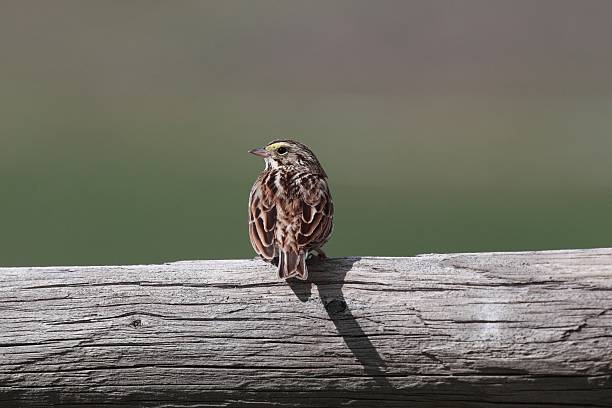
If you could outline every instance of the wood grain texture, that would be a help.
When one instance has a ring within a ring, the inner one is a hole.
[[[541,252],[426,255],[410,258],[344,258],[312,263],[309,283],[277,281],[275,268],[256,260],[178,262],[161,265],[84,267],[0,268],[0,406],[71,406],[256,407],[392,406],[403,407],[612,407],[612,249]]]

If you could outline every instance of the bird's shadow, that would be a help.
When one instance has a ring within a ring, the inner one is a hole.
[[[351,271],[353,264],[361,259],[360,257],[341,258],[320,260],[316,259],[308,265],[309,273],[309,278],[306,282],[290,278],[287,282],[297,297],[304,303],[312,297],[312,284],[317,287],[321,301],[330,319],[334,324],[339,334],[343,339],[345,343],[362,366],[366,375],[372,378],[377,387],[387,389],[393,388],[385,375],[385,362],[358,323],[348,305],[342,290],[347,274]]]

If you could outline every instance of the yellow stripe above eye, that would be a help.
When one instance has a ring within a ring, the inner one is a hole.
[[[281,142],[277,142],[279,143],[274,143],[267,146],[266,147],[265,149],[269,151],[273,151],[283,146],[287,147],[288,145],[287,143]]]

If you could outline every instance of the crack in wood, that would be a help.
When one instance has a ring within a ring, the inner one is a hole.
[[[579,324],[573,328],[565,330],[561,335],[561,339],[565,339],[570,338],[572,334],[581,332],[581,331],[589,325],[589,321],[591,320],[596,319],[602,316],[612,309],[604,309],[598,313],[586,318],[586,319]]]

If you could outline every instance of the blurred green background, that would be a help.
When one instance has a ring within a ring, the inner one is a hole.
[[[239,258],[255,256],[247,240],[247,194],[264,163],[245,152],[276,138],[290,137],[306,143],[316,152],[329,175],[336,206],[336,230],[327,250],[330,255],[411,255],[424,252],[524,250],[612,246],[612,23],[612,2],[548,0],[292,1],[285,0],[153,1],[3,1],[0,6],[0,265],[149,263],[185,259]]]

